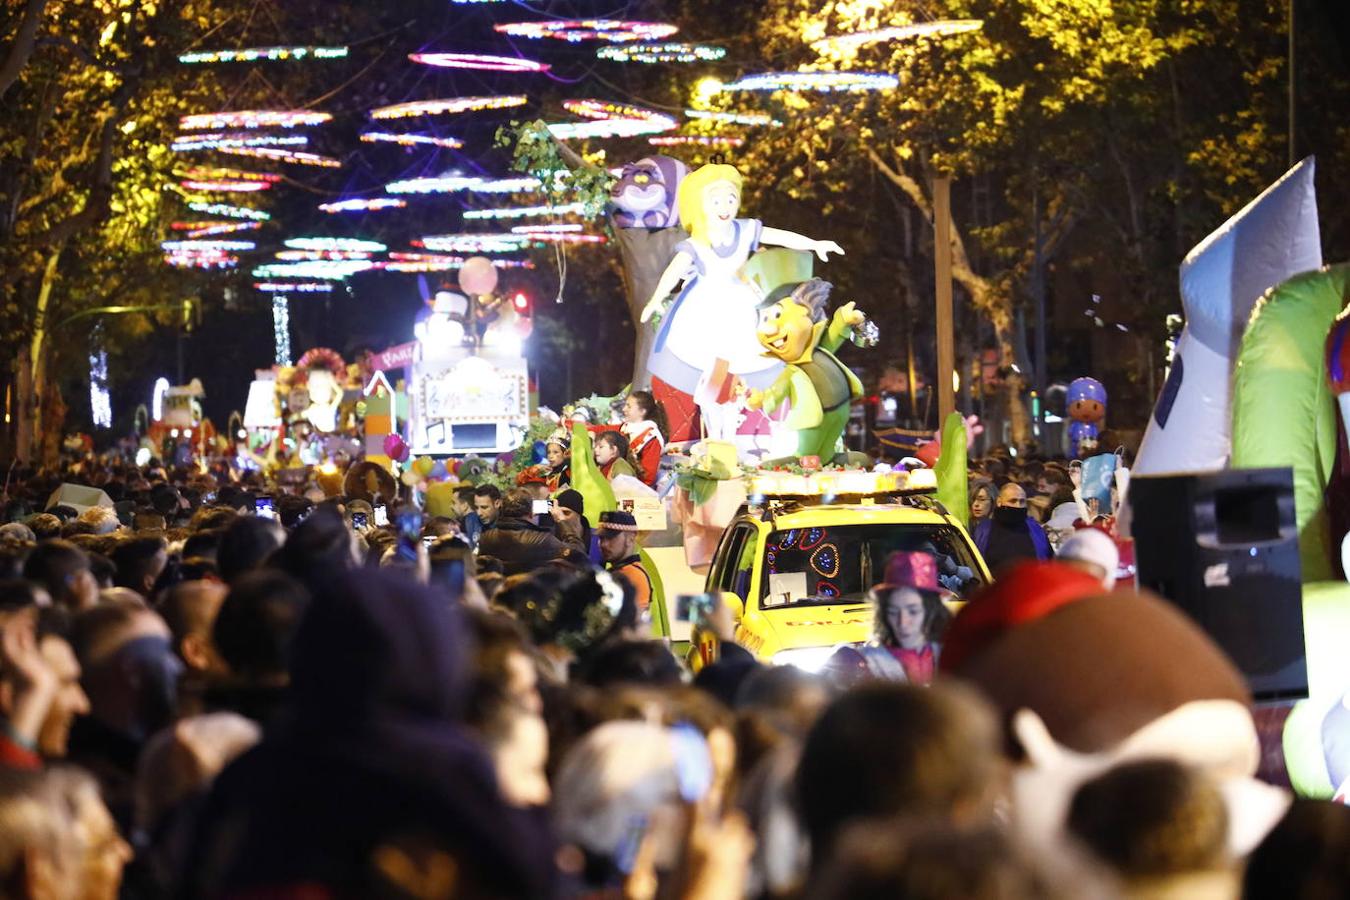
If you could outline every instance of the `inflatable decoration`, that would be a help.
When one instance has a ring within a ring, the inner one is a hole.
[[[831,284],[818,278],[795,286],[780,288],[770,295],[760,313],[758,339],[768,357],[784,363],[784,370],[767,390],[752,390],[746,401],[751,408],[774,408],[787,399],[790,408],[785,424],[798,432],[798,457],[832,458],[850,415],[852,402],[862,396],[862,387],[857,377],[832,354],[848,337],[853,327],[866,320],[851,302],[836,309],[832,317],[825,315]]]
[[[960,413],[954,411],[948,415],[943,425],[941,443],[943,450],[934,467],[938,485],[937,498],[948,513],[965,527],[969,527],[968,449],[967,422]]]
[[[336,352],[328,348],[318,347],[306,352],[296,364],[296,369],[305,374],[304,384],[308,394],[308,406],[299,412],[317,431],[328,433],[336,431],[338,410],[343,394],[343,385],[347,378],[346,364]]]
[[[1180,293],[1187,322],[1176,345],[1172,366],[1139,449],[1134,469],[1136,474],[1222,469],[1230,456],[1230,385],[1236,353],[1254,304],[1266,290],[1298,273],[1319,268],[1321,264],[1320,238],[1313,181],[1314,161],[1308,157],[1191,250],[1180,268]]]
[[[1067,391],[1067,414],[1072,421],[1069,426],[1070,458],[1082,458],[1095,452],[1107,404],[1107,395],[1104,387],[1098,380],[1088,377],[1081,377],[1071,382]]]
[[[1011,814],[1015,830],[1035,848],[1048,848],[1061,832],[1070,800],[1079,785],[1121,763],[1148,758],[1172,759],[1216,779],[1229,806],[1229,849],[1237,859],[1249,852],[1289,807],[1288,793],[1254,778],[1262,755],[1245,681],[1219,647],[1175,606],[1149,593],[1101,595],[1100,582],[1059,563],[1022,563],[1004,572],[999,580],[973,597],[948,629],[940,665],[942,673],[962,677],[982,692],[1004,716],[1012,757],[1026,757],[1013,776]]]
[[[668,413],[681,407],[681,398],[663,394],[681,393],[686,404],[704,375],[720,365],[755,388],[763,389],[772,383],[782,366],[777,358],[764,356],[755,335],[760,295],[738,275],[740,270],[762,243],[814,252],[823,261],[832,253],[843,253],[835,242],[814,240],[792,232],[766,227],[759,220],[735,218],[740,207],[742,176],[733,166],[709,163],[683,179],[677,193],[678,215],[691,237],[676,245],[674,258],[668,264],[640,317],[645,323],[664,308],[665,312],[648,361],[657,399],[666,404]],[[667,298],[682,280],[684,286],[667,308]]]
[[[688,173],[686,165],[681,161],[665,156],[651,156],[623,165],[619,178],[610,189],[614,224],[620,228],[665,228],[679,225],[680,220],[676,197],[679,184]]]
[[[480,296],[490,294],[495,290],[498,280],[498,272],[490,259],[480,256],[475,256],[466,260],[460,270],[459,275],[459,283],[461,288],[468,293]]]
[[[385,436],[383,443],[384,455],[390,459],[401,462],[407,459],[409,451],[404,439],[398,433],[392,433]]]

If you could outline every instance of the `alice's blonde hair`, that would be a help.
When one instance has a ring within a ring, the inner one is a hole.
[[[732,165],[712,163],[704,165],[684,178],[679,185],[676,198],[680,220],[688,231],[692,239],[707,243],[707,219],[704,207],[704,197],[707,190],[717,184],[726,183],[734,187],[739,197],[742,190],[743,180],[738,170]]]

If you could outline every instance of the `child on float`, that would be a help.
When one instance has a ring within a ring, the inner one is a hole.
[[[887,558],[885,581],[871,589],[870,598],[874,607],[873,638],[863,647],[842,647],[830,660],[825,671],[828,677],[846,686],[867,679],[927,684],[933,680],[941,653],[940,639],[952,617],[942,601],[942,590],[938,578],[938,562],[932,554],[919,551],[896,551]]]
[[[545,452],[547,471],[545,479],[550,494],[554,494],[571,486],[571,460],[570,453],[571,435],[566,428],[558,428],[546,439]]]
[[[595,461],[602,476],[611,481],[617,476],[624,475],[636,477],[636,472],[628,458],[630,446],[628,439],[621,431],[610,429],[599,433],[594,439],[593,450]]]
[[[617,429],[628,442],[628,450],[621,455],[633,469],[632,473],[619,472],[615,474],[633,474],[649,487],[655,488],[668,431],[668,425],[664,408],[648,390],[632,391],[624,400],[622,406],[622,421],[618,424]],[[587,426],[587,430],[598,436],[616,429],[612,424]],[[597,461],[604,473],[603,464],[597,453]],[[614,475],[606,473],[611,480]]]

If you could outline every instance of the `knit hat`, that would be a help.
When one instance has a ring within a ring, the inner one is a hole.
[[[637,532],[638,528],[635,518],[631,513],[622,510],[602,512],[597,528],[601,531],[624,532]]]
[[[582,495],[576,490],[571,488],[562,491],[554,498],[558,506],[569,510],[579,515],[584,515],[584,500]]]

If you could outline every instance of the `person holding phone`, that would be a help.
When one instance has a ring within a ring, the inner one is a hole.
[[[484,531],[479,540],[479,554],[501,559],[506,576],[526,573],[563,556],[572,550],[585,552],[582,536],[580,517],[555,522],[556,532],[538,525],[532,521],[533,498],[529,491],[517,488],[505,493],[495,526]]]

